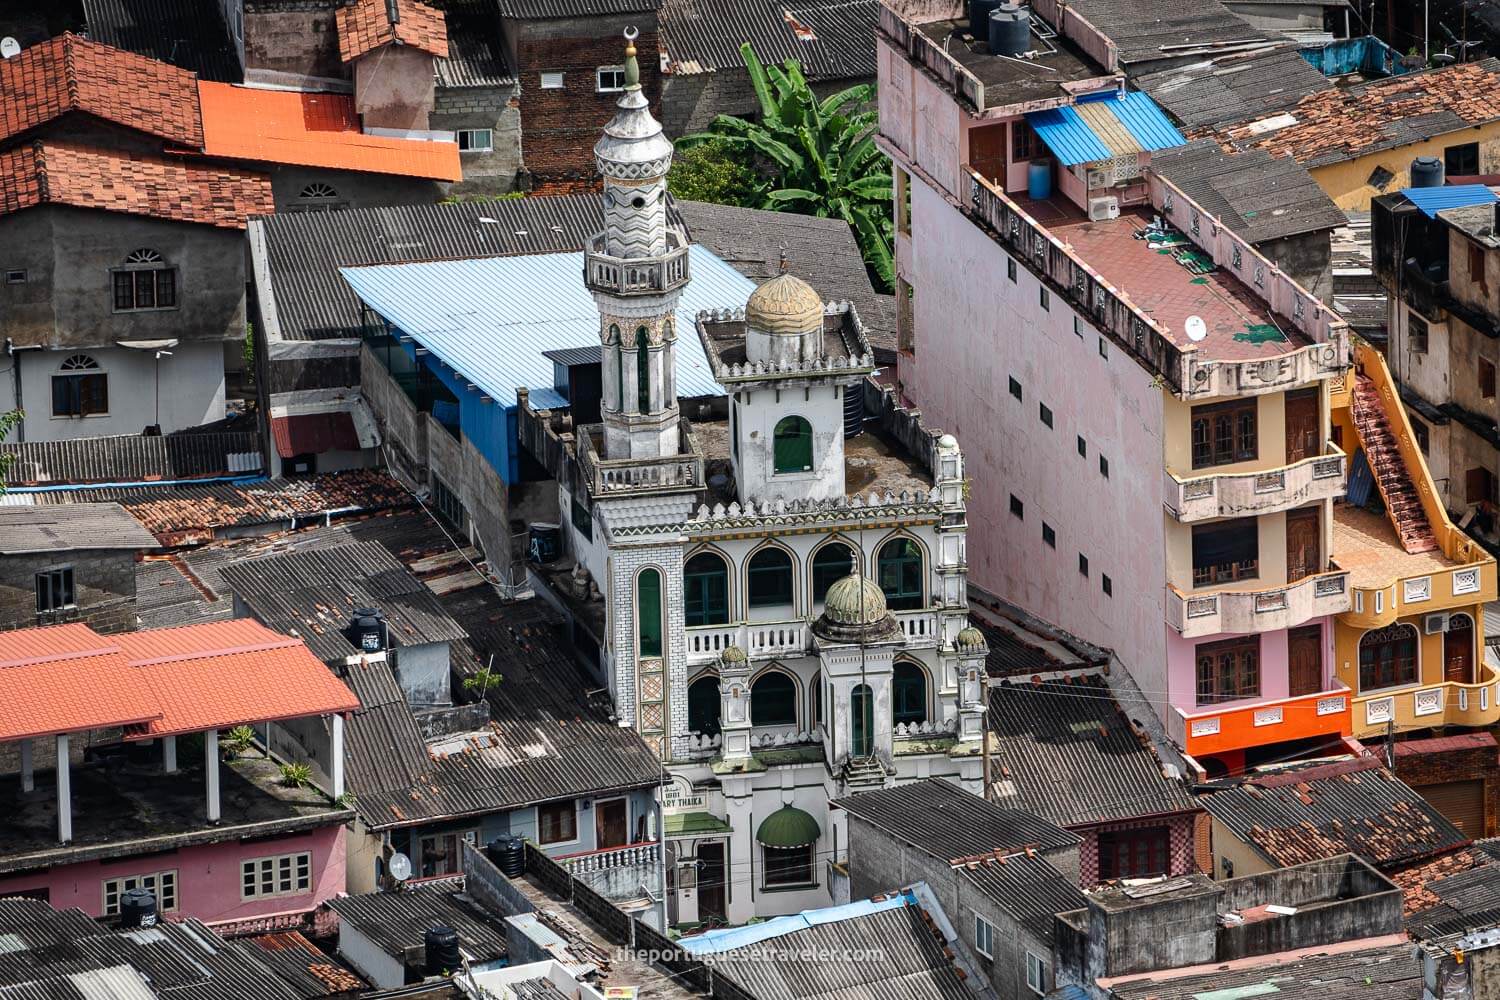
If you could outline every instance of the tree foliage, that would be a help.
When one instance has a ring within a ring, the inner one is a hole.
[[[711,142],[764,172],[769,182],[757,207],[780,211],[843,219],[852,228],[865,262],[878,287],[889,292],[895,284],[892,245],[892,179],[884,157],[873,142],[879,117],[871,107],[875,96],[875,85],[860,83],[819,101],[804,77],[797,61],[788,59],[781,67],[762,65],[748,43],[740,48],[762,114],[758,123],[719,114],[706,131],[682,137],[677,146],[689,154]]]
[[[15,427],[19,425],[24,416],[23,411],[18,409],[0,413],[0,442],[4,441]],[[12,454],[0,453],[0,496],[6,492],[5,479],[14,458]]]
[[[675,199],[754,207],[761,206],[768,185],[748,161],[723,142],[713,139],[684,149],[675,156],[668,178],[669,187]]]

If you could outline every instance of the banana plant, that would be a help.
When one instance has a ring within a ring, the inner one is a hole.
[[[747,42],[739,47],[761,112],[757,122],[726,115],[716,116],[707,131],[684,136],[677,143],[683,150],[711,140],[748,157],[772,176],[760,208],[843,220],[852,230],[872,279],[885,292],[894,287],[892,244],[893,189],[888,164],[873,140],[879,117],[872,107],[876,91],[874,84],[857,84],[819,100],[806,80],[797,61],[789,59],[781,66],[763,65]]]

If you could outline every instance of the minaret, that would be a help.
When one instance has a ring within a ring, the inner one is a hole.
[[[634,42],[638,32],[632,27],[625,31],[625,88],[617,103],[617,111],[595,147],[596,166],[604,181],[605,230],[592,238],[586,251],[585,280],[598,305],[602,346],[604,453],[606,459],[652,458],[679,454],[678,404],[675,389],[675,307],[689,276],[687,238],[683,231],[666,223],[667,182],[674,148],[651,113],[642,89]]]

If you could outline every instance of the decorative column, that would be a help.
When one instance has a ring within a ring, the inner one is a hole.
[[[721,653],[719,663],[719,685],[721,700],[720,722],[721,738],[721,759],[726,762],[736,761],[741,762],[750,760],[752,750],[751,731],[749,678],[750,670],[747,654],[739,647],[731,645]]]
[[[332,737],[331,758],[331,772],[332,794],[335,799],[341,799],[345,792],[344,759],[344,720],[342,715],[334,714],[331,718],[331,733]]]
[[[71,842],[72,836],[69,736],[60,733],[56,738],[56,779],[58,838],[60,843],[65,845]]]
[[[216,825],[220,820],[220,776],[219,743],[217,730],[210,730],[204,733],[206,786],[207,790],[207,820],[210,825]]]
[[[165,773],[174,775],[178,770],[176,739],[175,735],[169,735],[162,738],[163,760],[163,768]]]
[[[986,661],[988,650],[983,634],[975,627],[969,626],[959,632],[955,644],[958,655],[957,679],[959,723],[957,737],[961,743],[978,742],[984,738],[984,722],[987,706]]]

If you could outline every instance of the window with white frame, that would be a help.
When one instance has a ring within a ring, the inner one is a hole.
[[[75,354],[64,359],[59,368],[58,373],[52,376],[52,417],[78,417],[109,413],[108,376],[91,355]]]
[[[243,900],[304,894],[311,891],[311,856],[309,852],[290,854],[244,860],[241,864],[242,892]]]
[[[625,70],[623,66],[603,66],[596,69],[596,90],[601,93],[618,92],[623,90],[626,84]]]
[[[1026,975],[1028,988],[1038,995],[1044,995],[1047,991],[1047,971],[1046,964],[1042,958],[1028,951],[1026,955]]]
[[[540,75],[540,83],[541,89],[563,89],[564,85],[564,72],[542,72]]]
[[[127,890],[142,888],[151,891],[155,896],[158,909],[163,912],[175,911],[178,905],[177,892],[177,870],[167,870],[103,880],[102,884],[103,902],[103,916],[119,915],[121,898]]]
[[[493,131],[489,129],[464,129],[457,132],[458,146],[460,153],[493,152]]]
[[[168,264],[158,251],[148,248],[140,248],[128,254],[122,264],[111,270],[113,286],[113,307],[116,312],[177,308],[176,283],[176,269]]]
[[[995,927],[984,918],[976,913],[974,917],[975,937],[974,945],[977,952],[986,958],[993,958],[994,946],[996,931]]]

